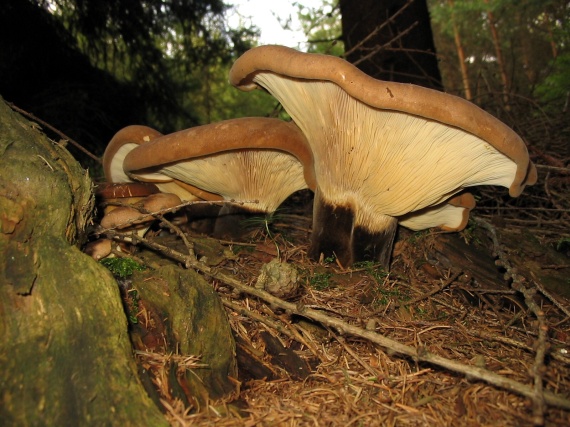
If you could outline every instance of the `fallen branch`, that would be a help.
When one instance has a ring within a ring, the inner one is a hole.
[[[102,162],[101,158],[95,155],[86,149],[80,144],[56,128],[33,114],[16,106],[16,105],[12,103],[7,104],[15,111],[23,115],[45,127],[49,129],[60,136],[64,141],[68,142],[83,153],[97,162],[100,163]]]
[[[439,356],[429,352],[422,348],[418,349],[400,343],[375,332],[364,329],[347,323],[342,320],[328,316],[318,311],[306,308],[303,306],[284,301],[262,290],[256,289],[246,285],[231,277],[219,272],[215,272],[207,266],[195,265],[195,267],[241,292],[258,297],[275,307],[279,307],[291,314],[296,314],[321,323],[336,330],[342,334],[348,334],[366,339],[374,343],[382,346],[395,353],[399,353],[410,357],[419,362],[428,362],[465,375],[470,378],[482,380],[501,388],[515,392],[526,397],[533,398],[535,394],[533,389],[521,383],[504,377],[486,369],[468,365]],[[545,390],[543,399],[550,405],[570,410],[570,401]]]
[[[532,371],[534,383],[533,394],[530,396],[533,401],[533,413],[535,425],[543,425],[546,408],[546,401],[543,384],[543,374],[545,367],[544,363],[548,347],[547,339],[548,327],[545,320],[544,312],[538,305],[535,300],[535,296],[537,291],[537,287],[529,287],[525,286],[526,279],[518,273],[516,269],[512,267],[506,253],[501,246],[495,228],[489,223],[480,219],[476,219],[477,224],[486,229],[490,235],[494,246],[494,252],[497,257],[497,264],[505,268],[507,277],[512,280],[511,287],[521,293],[524,297],[526,305],[535,316],[538,322],[538,336],[536,344],[535,360]]]

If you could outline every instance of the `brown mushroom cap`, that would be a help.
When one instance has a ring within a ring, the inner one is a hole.
[[[143,208],[147,211],[152,213],[160,211],[166,209],[173,208],[181,204],[182,200],[176,194],[166,193],[158,193],[149,196],[145,198],[142,204]]]
[[[153,217],[142,213],[137,208],[126,206],[120,206],[105,214],[101,220],[100,224],[103,228],[108,229],[118,228],[117,229],[133,228],[147,221]]]
[[[151,183],[144,183],[126,182],[120,183],[104,182],[96,185],[96,189],[95,192],[97,197],[99,197],[103,200],[109,200],[125,198],[136,198],[145,197],[160,192],[157,186]]]
[[[529,159],[525,144],[515,132],[494,117],[472,104],[460,98],[414,85],[380,81],[368,76],[346,61],[332,56],[302,53],[282,46],[263,46],[249,50],[235,62],[230,72],[230,83],[246,91],[262,86],[276,97],[306,136],[313,153],[315,174],[317,182],[310,256],[316,258],[323,252],[336,255],[342,264],[347,265],[358,259],[369,257],[377,258],[387,267],[398,217],[440,205],[440,212],[451,212],[444,202],[471,185],[500,185],[508,188],[512,196],[518,196],[525,186],[536,181],[536,169]]]
[[[176,194],[160,193],[156,193],[145,198],[136,205],[130,206],[120,206],[105,214],[101,220],[100,225],[104,228],[116,228],[121,229],[138,226],[142,224],[150,222],[156,219],[153,214],[162,210],[176,207],[182,203],[181,199]],[[140,206],[141,210],[136,208]]]
[[[220,194],[225,200],[258,201],[242,205],[255,211],[273,212],[281,202],[293,192],[307,187],[306,179],[309,185],[314,185],[314,177],[311,152],[301,131],[293,124],[276,119],[264,118],[239,118],[196,127],[162,136],[140,146],[128,153],[124,160],[123,167],[128,175],[138,180],[152,179],[155,174],[171,177],[178,182],[197,187],[211,193]]]
[[[128,182],[133,182],[125,173],[123,169],[123,162],[126,155],[133,149],[142,144],[162,135],[161,133],[149,127],[140,125],[132,125],[121,129],[115,134],[107,146],[102,158],[103,167],[106,180],[113,183]]]
[[[96,260],[99,260],[104,258],[111,254],[112,248],[112,241],[109,239],[102,238],[95,241],[88,243],[85,247],[84,252]]]
[[[123,165],[125,156],[140,145],[147,143],[161,136],[161,133],[149,127],[140,125],[132,125],[119,130],[113,137],[109,143],[105,151],[102,159],[105,176],[107,180],[112,183],[130,183],[134,181],[130,176],[126,174]],[[187,184],[178,182],[167,176],[156,173],[151,177],[146,177],[145,181],[154,182],[161,192],[176,194],[184,200],[190,201],[199,199],[206,200],[218,200],[222,199],[218,195],[209,193]]]

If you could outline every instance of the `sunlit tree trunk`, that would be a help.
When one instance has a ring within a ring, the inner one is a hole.
[[[518,11],[516,11],[516,21],[518,26],[518,30],[517,34],[520,42],[520,59],[522,63],[524,73],[529,84],[532,86],[536,85],[537,75],[536,69],[533,65],[531,59],[532,55],[532,43],[530,38],[531,36],[528,32],[524,16]]]
[[[457,52],[462,79],[463,88],[465,97],[468,101],[473,99],[471,90],[470,83],[467,66],[465,53],[462,42],[461,37],[457,23],[453,11],[452,14],[452,21],[454,37],[455,45]],[[453,9],[454,4],[453,0],[448,0],[449,6]]]
[[[550,44],[552,52],[553,57],[555,60],[558,56],[558,47],[555,41],[554,35],[552,29],[552,23],[550,19],[546,19],[545,23],[549,37]]]

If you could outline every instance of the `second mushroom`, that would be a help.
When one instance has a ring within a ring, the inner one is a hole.
[[[159,183],[168,181],[182,187],[191,194],[199,196],[209,195],[211,200],[221,199],[227,202],[218,214],[217,235],[230,234],[235,223],[224,224],[223,217],[231,217],[238,211],[253,213],[273,213],[284,200],[295,191],[314,186],[311,152],[303,134],[294,123],[268,118],[240,118],[196,127],[165,135],[155,135],[139,145],[129,147],[125,154],[119,147],[111,151],[117,153],[120,172],[109,166],[109,173],[127,180],[155,182]],[[114,163],[110,154],[108,163]]]

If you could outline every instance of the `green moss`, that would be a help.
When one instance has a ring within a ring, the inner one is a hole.
[[[559,252],[563,252],[570,251],[570,238],[564,237],[560,239],[559,239],[556,245],[556,250]]]
[[[320,291],[328,288],[331,286],[330,279],[332,277],[332,273],[328,272],[321,273],[315,273],[309,277],[309,285],[313,288]]]
[[[374,279],[378,283],[382,283],[388,276],[388,272],[385,271],[383,267],[371,261],[361,261],[363,262],[358,262],[353,265],[353,269],[362,269]]]
[[[141,271],[145,270],[145,266],[138,263],[130,258],[106,258],[99,261],[116,276],[120,278],[125,278],[132,275],[136,271]]]

